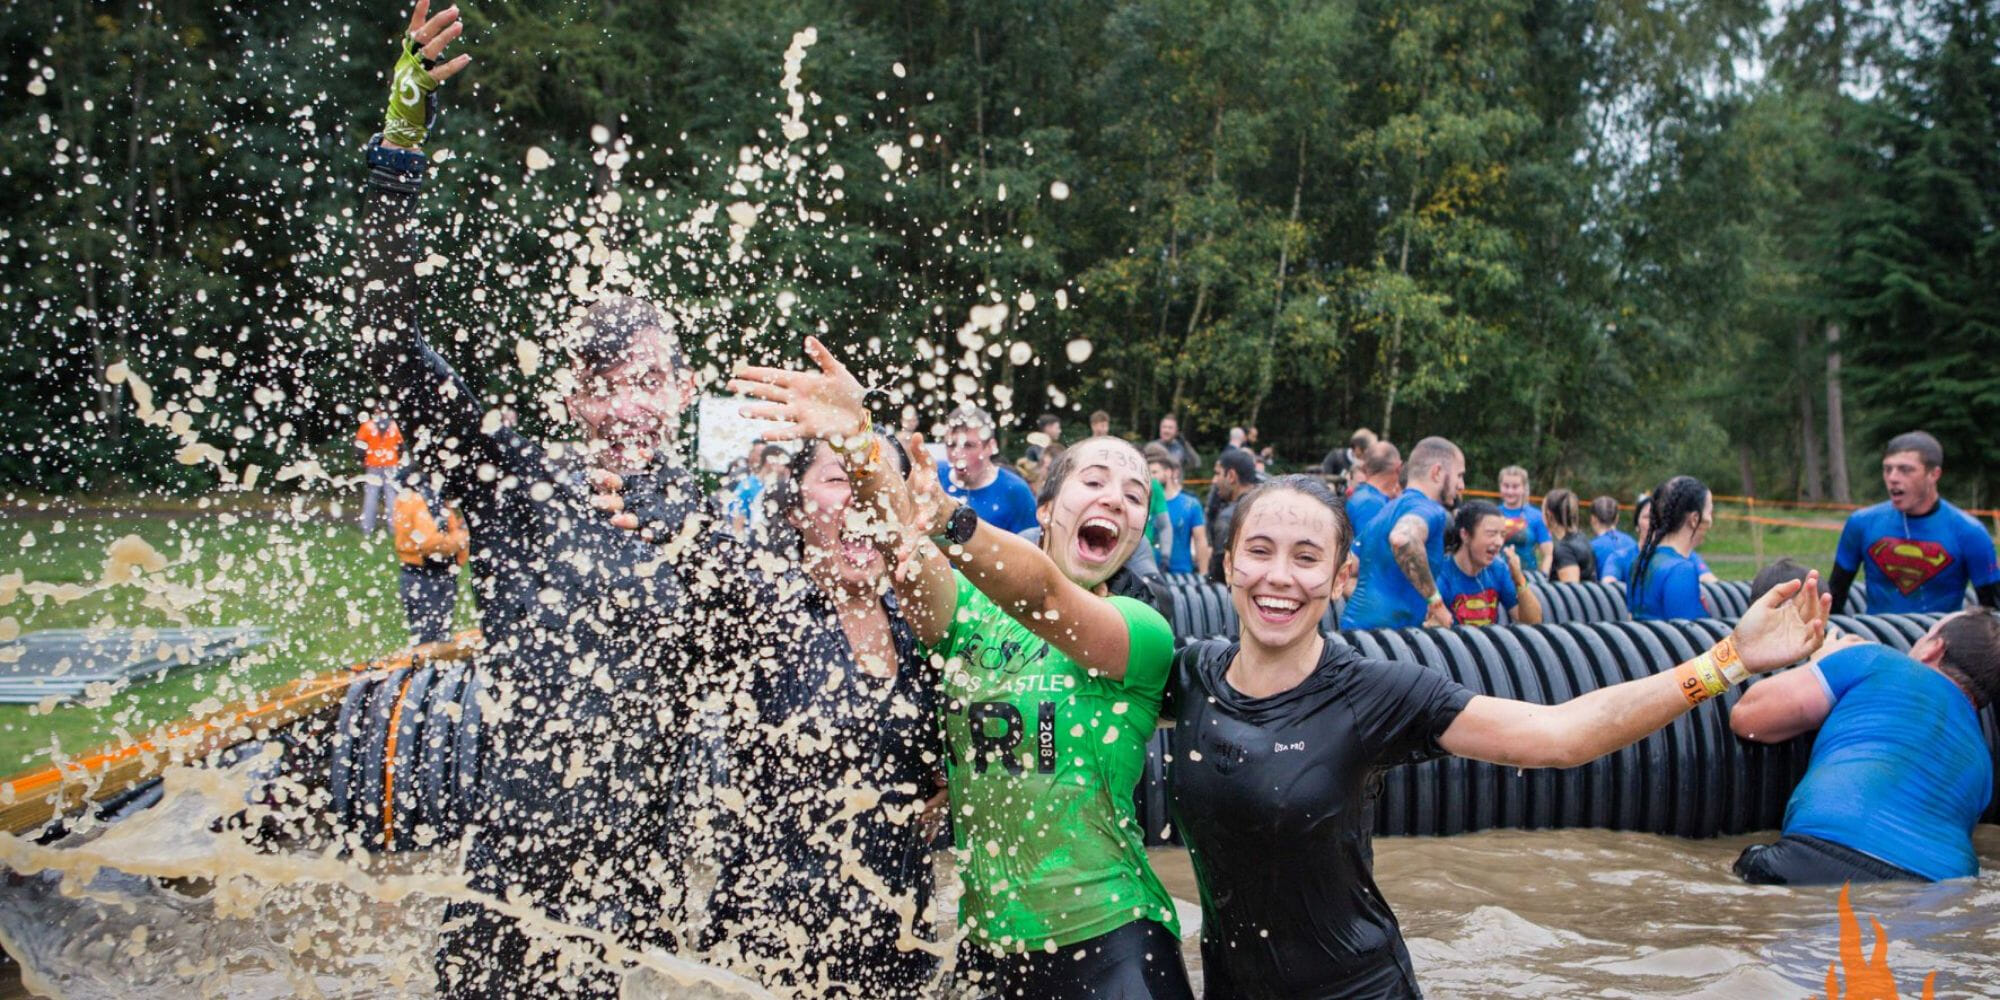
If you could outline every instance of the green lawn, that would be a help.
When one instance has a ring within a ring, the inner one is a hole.
[[[1839,532],[1821,527],[1802,527],[1761,526],[1763,562],[1756,559],[1757,540],[1751,524],[1725,518],[1729,514],[1742,514],[1741,510],[1719,509],[1716,521],[1699,551],[1719,577],[1726,580],[1750,580],[1760,567],[1781,557],[1789,556],[1827,575],[1831,573]],[[1839,524],[1844,518],[1839,512],[1809,512],[1790,519],[1816,524]],[[1769,516],[1767,512],[1760,510],[1760,516]]]
[[[246,512],[240,518],[214,510],[155,511],[147,514],[31,514],[14,508],[0,524],[0,577],[19,571],[29,584],[95,584],[103,575],[107,546],[128,533],[146,541],[170,562],[156,577],[188,589],[187,625],[264,625],[272,643],[237,663],[179,670],[116,693],[100,706],[62,704],[45,713],[37,706],[0,705],[0,774],[10,773],[46,758],[53,744],[69,754],[185,716],[205,700],[220,705],[299,676],[316,674],[404,647],[407,643],[396,591],[395,557],[386,530],[366,545],[350,518],[300,524],[267,511]],[[56,628],[179,624],[137,587],[124,584],[61,603],[53,596],[20,595],[0,610],[0,618],[15,618],[23,632]],[[460,600],[460,621],[470,622],[470,600]]]

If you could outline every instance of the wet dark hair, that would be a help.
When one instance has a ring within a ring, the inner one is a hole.
[[[1971,695],[1981,709],[2000,698],[2000,614],[1986,609],[1966,611],[1947,620],[1938,632],[1938,638],[1946,644],[1940,668]]]
[[[1231,519],[1232,528],[1229,544],[1231,553],[1244,536],[1243,532],[1233,528],[1248,523],[1253,508],[1268,495],[1285,491],[1297,492],[1321,503],[1332,513],[1335,526],[1335,544],[1329,548],[1329,552],[1342,554],[1342,559],[1353,541],[1353,531],[1345,509],[1345,503],[1323,479],[1315,475],[1289,474],[1265,481],[1249,490],[1236,504],[1236,510]]]
[[[1045,431],[1050,426],[1059,424],[1061,420],[1060,416],[1050,413],[1045,413],[1037,417],[1035,425],[1037,430]]]
[[[1620,515],[1620,508],[1615,498],[1607,495],[1601,495],[1591,500],[1590,511],[1592,518],[1610,528],[1616,528]]]
[[[1884,457],[1902,452],[1916,452],[1927,470],[1941,467],[1943,463],[1942,447],[1935,437],[1925,431],[1913,431],[1898,435],[1890,440],[1884,450]]]
[[[1681,475],[1667,480],[1651,493],[1648,500],[1653,506],[1649,529],[1634,563],[1630,577],[1632,594],[1640,594],[1651,562],[1662,540],[1685,524],[1689,514],[1700,515],[1710,495],[1709,489],[1696,477]]]
[[[1758,572],[1751,583],[1749,590],[1749,603],[1754,604],[1778,585],[1794,580],[1805,580],[1810,572],[1810,568],[1790,557],[1781,557]]]
[[[1077,459],[1084,445],[1100,441],[1108,442],[1124,447],[1140,457],[1142,468],[1145,464],[1145,455],[1137,446],[1121,438],[1109,435],[1104,435],[1085,439],[1067,447],[1055,458],[1042,483],[1036,499],[1037,507],[1045,506],[1053,502],[1070,476],[1074,472]]]
[[[767,527],[790,533],[783,546],[796,551],[802,547],[803,539],[791,522],[790,515],[803,512],[804,498],[800,484],[821,450],[829,445],[824,439],[810,438],[802,441],[799,448],[790,455],[787,464],[788,474],[785,479],[766,493],[764,497]],[[901,474],[908,477],[912,462],[902,444],[886,426],[877,425],[875,432],[884,444],[884,456],[892,458]]]
[[[1462,546],[1465,537],[1477,531],[1480,522],[1487,517],[1506,517],[1496,504],[1483,500],[1468,500],[1461,503],[1454,512],[1450,531],[1443,544],[1447,553],[1454,553]]]
[[[1553,525],[1561,527],[1566,535],[1576,533],[1578,517],[1578,500],[1574,492],[1565,488],[1556,488],[1544,496],[1543,509],[1546,520]]]
[[[672,347],[672,364],[676,370],[687,367],[677,339],[672,337],[667,319],[657,306],[644,300],[628,296],[617,296],[600,301],[587,310],[571,336],[571,353],[580,369],[586,373],[601,372],[624,361],[634,336],[648,328],[654,328],[669,336]]]

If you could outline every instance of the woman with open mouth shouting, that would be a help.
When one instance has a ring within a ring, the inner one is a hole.
[[[1148,471],[1139,451],[1123,440],[1098,436],[1069,447],[1050,470],[1037,501],[1042,547],[987,524],[943,493],[922,447],[908,449],[916,462],[914,487],[885,467],[883,442],[868,427],[861,386],[815,338],[806,343],[819,373],[746,367],[729,389],[765,401],[745,408],[744,415],[781,422],[766,438],[822,437],[835,443],[863,498],[910,547],[926,553],[941,545],[958,571],[911,595],[911,617],[951,622],[931,651],[944,659],[943,701],[950,807],[965,889],[958,912],[970,933],[963,963],[1009,998],[1191,998],[1172,901],[1147,863],[1133,801],[1172,660],[1172,632],[1157,611],[1134,599],[1107,595],[1105,585],[1143,539],[1150,498]],[[921,556],[896,561],[919,572],[936,563]]]
[[[1316,477],[1290,475],[1255,488],[1241,503],[1224,565],[1241,625],[1240,639],[1191,643],[1177,658],[1166,711],[1174,724],[1170,801],[1202,888],[1205,995],[1211,998],[1400,998],[1420,995],[1396,920],[1373,881],[1368,782],[1377,770],[1449,754],[1516,767],[1572,767],[1637,741],[1750,674],[1798,662],[1824,639],[1827,602],[1811,577],[1771,591],[1742,618],[1731,638],[1674,670],[1591,692],[1554,707],[1475,694],[1440,672],[1417,664],[1370,660],[1315,627],[1345,575],[1351,534],[1340,500]]]

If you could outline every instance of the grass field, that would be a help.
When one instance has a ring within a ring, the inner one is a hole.
[[[41,706],[0,705],[0,775],[45,759],[53,747],[70,754],[186,716],[204,702],[223,704],[280,683],[379,656],[407,645],[396,585],[395,557],[386,530],[368,545],[348,518],[298,523],[269,511],[221,512],[190,507],[180,510],[38,513],[7,509],[0,521],[0,579],[18,572],[27,583],[94,585],[103,577],[107,548],[120,537],[136,534],[169,562],[167,568],[145,578],[186,589],[165,591],[191,603],[183,611],[188,625],[263,625],[272,636],[271,644],[233,664],[180,669],[153,680],[142,680],[95,706],[62,703],[45,712]],[[42,629],[179,624],[146,589],[128,584],[98,589],[65,602],[54,595],[23,593],[0,610],[0,618],[14,617],[23,633]],[[470,600],[460,600],[460,619],[470,622]]]

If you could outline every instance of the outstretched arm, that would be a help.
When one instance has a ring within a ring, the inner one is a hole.
[[[1082,665],[1116,680],[1124,678],[1130,644],[1123,616],[1114,605],[1069,580],[1042,551],[1019,536],[981,522],[965,545],[950,547],[949,560],[1014,619]],[[907,545],[941,532],[954,504],[942,496],[915,497],[901,478],[868,467],[880,464],[880,442],[872,443],[859,385],[816,338],[808,338],[807,349],[821,369],[818,373],[756,367],[739,369],[728,388],[765,402],[745,408],[744,415],[780,423],[764,435],[769,441],[813,437],[830,440],[854,469],[857,459],[894,517]],[[919,447],[911,457],[919,476],[931,463]]]
[[[1438,739],[1441,746],[1451,754],[1517,767],[1574,767],[1640,740],[1696,705],[1754,674],[1797,663],[1817,650],[1824,639],[1829,598],[1818,593],[1816,572],[1805,581],[1792,581],[1773,589],[1745,614],[1730,637],[1705,654],[1664,673],[1600,689],[1555,706],[1485,696],[1475,697]]]

